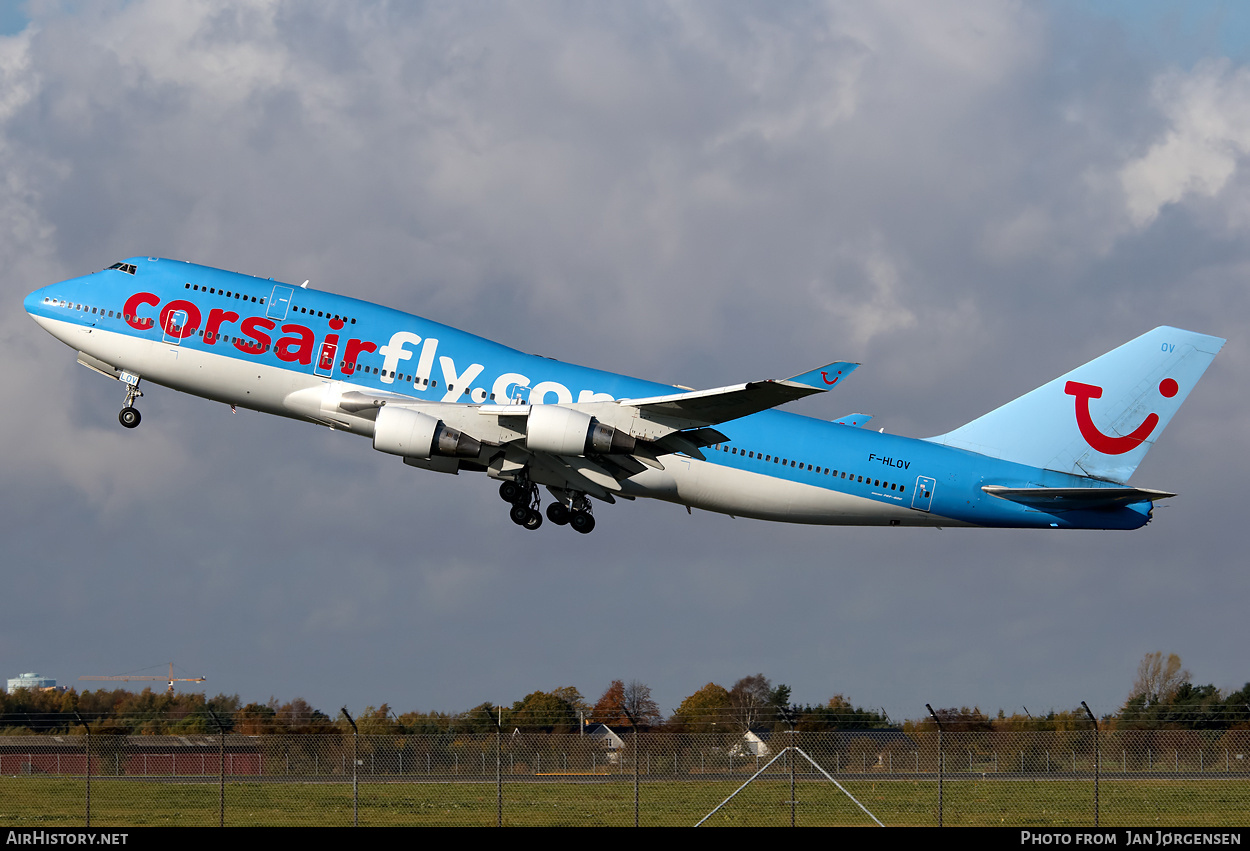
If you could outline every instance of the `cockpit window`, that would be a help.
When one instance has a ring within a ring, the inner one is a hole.
[[[136,266],[133,264],[118,262],[107,268],[110,270],[120,270],[129,274],[134,275],[136,272]]]

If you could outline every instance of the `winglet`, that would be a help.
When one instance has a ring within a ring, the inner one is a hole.
[[[839,418],[832,421],[833,423],[852,427],[862,427],[869,421],[873,419],[872,415],[858,413],[854,413]]]
[[[843,379],[857,368],[860,364],[849,362],[835,362],[787,379],[787,382],[799,384],[821,390],[828,390],[840,383]]]

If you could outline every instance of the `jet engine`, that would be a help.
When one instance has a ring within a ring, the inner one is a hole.
[[[455,429],[446,426],[441,420],[418,411],[384,405],[378,412],[373,439],[374,448],[383,452],[407,457],[428,459],[432,456],[443,456],[467,458],[477,457],[481,451],[481,445],[479,441]]]
[[[526,446],[529,450],[547,452],[558,455],[577,456],[593,453],[602,454],[633,453],[636,440],[627,433],[599,422],[588,414],[557,405],[533,405],[528,416],[526,432]]]

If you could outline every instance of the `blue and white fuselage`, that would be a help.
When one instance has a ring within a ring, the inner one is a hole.
[[[705,391],[691,391],[530,355],[417,316],[338,295],[178,261],[134,257],[106,270],[45,287],[26,297],[25,309],[43,328],[79,353],[79,362],[126,385],[122,425],[137,426],[140,380],[249,409],[301,419],[369,437],[376,448],[419,468],[443,472],[478,471],[499,479],[514,521],[533,529],[540,525],[538,485],[552,493],[547,518],[585,532],[593,528],[589,499],[649,497],[735,516],[808,524],[1133,529],[1148,523],[1154,501],[1171,494],[1128,487],[1127,480],[1225,341],[1171,327],[1156,329],[947,435],[921,440],[862,430],[860,415],[831,423],[771,408],[838,385],[857,365],[839,362],[787,380],[753,382]]]

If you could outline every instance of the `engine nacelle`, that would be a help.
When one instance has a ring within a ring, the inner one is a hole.
[[[588,414],[557,405],[533,405],[528,416],[526,432],[526,447],[533,451],[539,451],[568,456],[581,456],[589,453],[608,454],[633,452],[636,440],[626,433],[599,422]]]
[[[464,457],[477,457],[481,451],[481,445],[479,441],[445,425],[441,420],[418,411],[384,405],[377,413],[373,441],[374,448],[380,451],[407,457],[428,459],[433,456]]]

